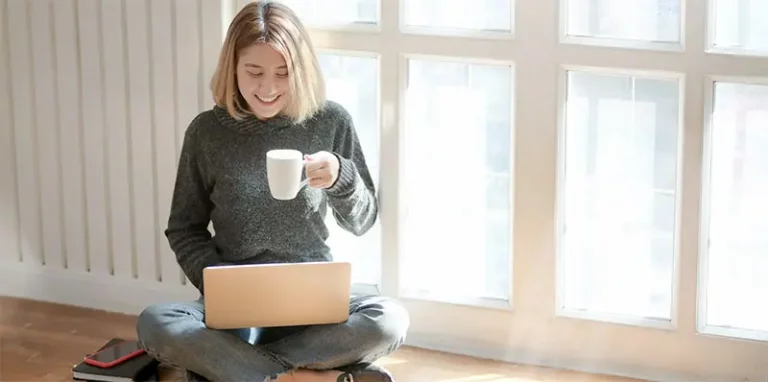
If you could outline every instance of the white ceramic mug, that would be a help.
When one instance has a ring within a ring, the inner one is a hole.
[[[302,187],[307,185],[309,179],[301,179],[304,172],[306,161],[301,151],[286,149],[269,150],[266,155],[267,167],[267,175],[270,192],[273,198],[280,200],[290,200],[295,198]]]

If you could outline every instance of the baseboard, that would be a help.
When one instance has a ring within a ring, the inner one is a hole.
[[[160,283],[52,269],[43,267],[32,267],[17,263],[0,263],[0,296],[8,296],[69,305],[134,315],[139,313],[147,306],[154,303],[190,300],[198,297],[197,291],[191,287],[171,287]],[[713,376],[691,376],[666,374],[662,371],[639,370],[627,365],[614,365],[587,363],[580,361],[577,354],[571,359],[555,358],[532,352],[524,348],[501,348],[495,345],[469,340],[461,340],[410,333],[406,345],[426,349],[518,364],[534,365],[552,368],[599,374],[604,374],[660,382],[744,382],[733,377]]]
[[[128,279],[106,275],[104,276],[68,270],[51,269],[43,266],[30,266],[19,263],[1,263],[0,271],[0,295],[56,303],[127,314],[136,315],[147,306],[155,303],[190,300],[199,297],[195,288],[182,286],[172,287],[156,282],[149,282],[144,280]]]
[[[594,374],[636,379],[644,381],[659,382],[744,382],[744,379],[731,376],[699,375],[684,375],[657,370],[639,370],[636,366],[611,364],[603,362],[597,364],[580,360],[577,353],[573,358],[552,357],[545,354],[535,353],[525,348],[497,347],[499,346],[471,340],[456,340],[410,332],[406,345],[425,349],[515,364],[540,366],[541,367]]]

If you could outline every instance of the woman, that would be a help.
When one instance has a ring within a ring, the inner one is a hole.
[[[325,100],[324,81],[306,30],[291,10],[280,4],[259,0],[244,7],[230,24],[211,85],[216,107],[195,117],[185,133],[166,236],[186,276],[200,290],[201,298],[196,301],[153,305],[144,310],[138,318],[137,333],[145,350],[160,360],[186,370],[189,377],[219,381],[335,382],[340,381],[369,382],[394,381],[387,371],[371,363],[395,350],[403,343],[409,323],[408,314],[396,300],[375,296],[351,297],[349,319],[341,325],[255,329],[256,338],[247,343],[252,330],[224,331],[207,329],[204,322],[202,270],[206,267],[227,264],[279,263],[332,260],[330,249],[324,244],[329,232],[323,222],[328,206],[339,225],[358,236],[372,227],[379,211],[374,188],[350,115],[338,104]],[[275,148],[292,148],[308,154],[306,172],[310,187],[304,187],[294,200],[282,201],[271,198],[266,177],[265,152]],[[216,233],[213,238],[206,227],[212,220]]]

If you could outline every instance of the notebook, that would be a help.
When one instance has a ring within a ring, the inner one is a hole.
[[[81,381],[127,382],[150,381],[159,381],[158,370],[159,362],[146,353],[120,364],[110,368],[102,368],[86,364],[84,361],[73,367],[73,379]],[[124,341],[124,339],[118,338],[113,338],[98,350],[103,349],[114,344]]]

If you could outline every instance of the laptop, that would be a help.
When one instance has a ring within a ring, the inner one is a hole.
[[[203,270],[205,318],[206,326],[213,329],[234,329],[258,327],[270,327],[343,323],[348,319],[351,287],[351,264],[347,262],[306,262],[296,263],[233,265],[208,267]]]

